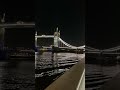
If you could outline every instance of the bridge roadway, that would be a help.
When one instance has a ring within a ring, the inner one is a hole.
[[[83,54],[84,53],[84,49],[73,49],[66,47],[61,47],[59,48],[43,48],[39,49],[39,52],[42,52],[40,51],[44,52],[48,52],[61,53],[74,53]]]
[[[55,81],[44,90],[85,90],[85,57],[81,59],[77,64],[72,67],[71,68],[71,69],[67,71]]]
[[[96,52],[92,51],[88,51],[84,53],[92,54],[96,54],[107,55],[120,55],[120,53],[119,52],[115,53],[111,52],[98,52],[100,51]]]
[[[44,35],[40,35],[42,36],[35,36],[35,38],[54,38],[54,36],[52,35],[46,35],[48,36]]]
[[[27,23],[6,23],[0,24],[0,28],[34,28],[35,27],[35,23],[31,22]]]
[[[106,54],[107,56],[107,54],[112,55],[120,55],[120,53],[106,53],[108,52],[102,54]]]

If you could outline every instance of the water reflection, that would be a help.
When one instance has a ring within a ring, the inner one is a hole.
[[[72,53],[57,53],[45,52],[41,53],[43,54],[37,53],[36,52],[35,61],[35,65],[36,71],[35,69],[36,73],[35,71],[36,83],[36,90],[43,90],[55,80],[66,71],[70,69],[70,67],[77,63],[82,58],[85,56],[81,54],[76,55],[78,54]]]

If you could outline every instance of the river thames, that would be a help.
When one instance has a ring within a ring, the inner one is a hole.
[[[35,76],[34,78],[35,73],[33,72],[35,72],[34,67],[34,61],[30,60],[26,60],[22,59],[21,60],[17,59],[13,60],[11,60],[7,61],[9,60],[4,61],[0,61],[0,90],[35,90]]]
[[[111,63],[108,64],[107,62],[103,64],[98,63],[100,64],[98,64],[86,63],[85,66],[86,73],[85,76],[86,90],[98,90],[106,83],[114,77],[119,73],[120,73],[120,64],[118,63],[113,63],[109,64]]]
[[[36,70],[35,76],[36,78],[36,90],[43,90],[48,86],[59,77],[63,74],[64,74],[64,72],[68,70],[86,55],[82,54],[68,53],[54,53],[53,58],[52,57],[52,53],[48,52],[45,52],[41,54],[37,53],[36,54],[35,66]]]

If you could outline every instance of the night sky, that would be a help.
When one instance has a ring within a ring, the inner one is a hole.
[[[15,1],[14,3],[10,1],[0,3],[0,11],[4,12],[5,11],[7,15],[6,17],[6,21],[8,22],[13,21],[13,22],[18,20],[35,21],[37,31],[39,31],[39,34],[53,34],[53,31],[54,33],[56,27],[60,27],[59,28],[61,32],[61,38],[65,40],[65,41],[69,43],[77,46],[82,45],[85,43],[86,43],[86,45],[97,48],[102,48],[100,49],[112,47],[119,45],[120,45],[120,35],[119,31],[120,27],[120,9],[119,2],[103,0],[86,0],[88,1],[83,0],[79,0],[79,2],[78,2],[74,0],[71,1],[55,0],[50,1],[46,0],[31,1],[27,2],[20,0],[22,1]],[[23,39],[25,37],[21,37],[21,40],[22,38],[24,43],[25,42],[27,41]],[[31,40],[30,39],[27,43],[29,42],[30,44]],[[22,33],[24,34],[28,34],[27,31],[26,33]],[[11,37],[12,39],[12,34]]]
[[[86,23],[86,31],[85,29],[86,33],[86,44],[90,46],[103,49],[106,48],[113,47],[119,45],[120,45],[120,6],[118,1],[116,0],[88,0],[86,6],[87,4],[87,8]]]
[[[12,1],[8,0],[3,0],[5,1],[0,2],[0,14],[2,13],[6,13],[6,15],[5,19],[6,23],[11,22],[23,21],[26,22],[34,22],[35,20],[35,6],[34,2],[27,3],[29,2],[25,1],[27,2],[24,1],[24,2],[21,0],[17,1],[19,0],[14,1],[16,0]],[[29,29],[20,28],[18,29],[6,29],[5,36],[5,46],[12,47],[34,47],[34,37],[35,29],[27,28]]]
[[[36,21],[37,31],[39,31],[39,34],[51,34],[53,35],[56,28],[57,26],[60,29],[61,33],[61,38],[67,42],[73,45],[79,46],[80,45],[84,45],[85,39],[85,3],[84,1],[86,0],[79,0],[79,2],[72,0],[73,1],[59,0],[41,0],[37,2],[36,7],[37,11],[36,16]]]

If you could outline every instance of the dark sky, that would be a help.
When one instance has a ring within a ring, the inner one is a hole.
[[[35,16],[35,6],[34,2],[30,2],[29,0],[29,2],[20,0],[18,1],[19,0],[14,1],[16,0],[13,1],[9,0],[5,0],[1,2],[0,3],[0,14],[5,13],[6,13],[6,15],[5,19],[6,23],[10,22],[23,21],[27,22],[31,22],[35,21],[34,14]],[[19,29],[6,29],[5,36],[5,45],[11,47],[17,47],[15,46],[20,47],[18,46],[23,47],[21,46],[26,47],[33,47],[34,45],[34,35],[35,29],[31,29],[29,28],[27,29],[21,28]]]
[[[35,21],[37,29],[40,33],[41,34],[53,34],[57,26],[58,26],[61,32],[61,38],[62,38],[67,42],[69,43],[77,46],[82,45],[84,44],[85,40],[84,41],[85,33],[84,35],[85,29],[85,16],[84,18],[85,11],[84,9],[85,5],[84,0],[80,0],[79,2],[75,2],[74,0],[70,1],[60,0],[54,0],[50,1],[46,0],[40,0],[36,1],[31,1],[27,2],[23,1],[17,1],[13,2],[9,1],[4,1],[1,7],[2,12],[6,11],[6,22],[14,22],[18,20],[30,21],[34,21],[34,18],[32,17],[35,17]],[[11,37],[12,39],[9,40],[12,42],[14,38],[15,37]],[[24,41],[22,42],[26,42],[23,38],[25,37],[22,37],[20,38]],[[14,34],[19,34],[16,32],[11,32]],[[23,34],[26,34],[26,32],[23,32]],[[9,37],[10,35],[10,34],[8,35]],[[12,36],[12,33],[11,35]]]
[[[118,1],[116,0],[88,0],[87,3],[87,8],[86,25],[86,44],[93,47],[100,48],[106,48],[113,47],[119,45],[120,45],[120,6]]]
[[[32,1],[29,1],[29,2],[25,0],[8,0],[10,1],[6,0],[2,0],[0,4],[0,13],[4,13],[5,11],[6,15],[6,22],[10,22],[20,20],[33,21],[34,20],[35,10],[35,4],[34,3],[36,2]]]
[[[56,27],[58,26],[61,31],[61,38],[65,40],[67,42],[74,45],[79,45],[77,46],[84,44],[84,42],[89,46],[91,46],[97,48],[107,48],[115,46],[120,45],[120,32],[119,34],[120,26],[120,7],[119,2],[115,2],[118,0],[107,1],[109,0],[86,0],[88,1],[83,0],[79,0],[78,2],[74,0],[70,1],[62,0],[45,0],[31,1],[27,2],[20,0],[21,1],[16,0],[14,3],[10,1],[4,0],[4,2],[1,2],[0,5],[0,11],[3,12],[5,11],[7,15],[6,17],[6,21],[13,21],[22,20],[31,21],[35,21],[36,25],[36,29],[38,30],[40,34],[53,34],[53,31],[54,33]],[[20,37],[22,38],[24,42],[26,42],[26,40],[24,41],[24,37]],[[28,34],[27,32],[24,34]]]
[[[79,46],[80,45],[84,45],[85,39],[84,41],[85,33],[85,3],[84,1],[86,0],[73,1],[75,0],[70,1],[62,0],[41,0],[37,2],[36,6],[37,10],[37,14],[36,21],[38,27],[37,28],[41,35],[42,34],[53,34],[57,26],[60,29],[61,33],[61,38],[67,42],[73,45]]]

